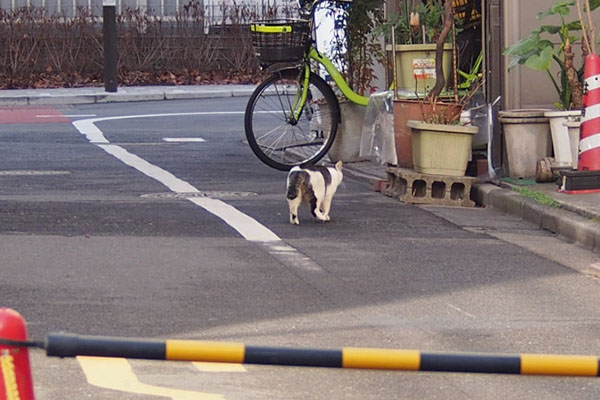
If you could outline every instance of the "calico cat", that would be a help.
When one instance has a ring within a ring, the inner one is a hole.
[[[302,201],[309,203],[312,215],[322,221],[330,221],[329,213],[333,196],[343,179],[342,166],[342,161],[338,161],[334,167],[315,166],[311,165],[304,167],[295,167],[290,170],[287,180],[287,200],[289,207],[291,224],[299,224],[298,209]]]

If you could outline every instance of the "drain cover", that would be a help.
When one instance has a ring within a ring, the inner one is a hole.
[[[258,194],[253,192],[231,191],[200,191],[202,192],[180,193],[171,193],[173,192],[146,194],[140,196],[143,198],[168,199],[182,199],[198,197],[206,198],[223,199],[235,199],[253,197],[258,196]]]

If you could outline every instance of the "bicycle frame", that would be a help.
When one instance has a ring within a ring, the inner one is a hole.
[[[369,104],[369,98],[361,95],[352,90],[345,80],[342,74],[328,57],[318,52],[316,48],[312,46],[307,54],[308,58],[314,60],[325,67],[329,74],[345,96],[352,102],[364,106]],[[312,72],[310,69],[310,64],[307,60],[304,64],[305,71],[304,78],[303,90],[300,96],[296,99],[292,108],[294,120],[298,120],[306,102],[308,93],[309,81],[309,77]]]
[[[309,78],[311,73],[310,64],[311,59],[324,66],[333,80],[346,98],[353,103],[364,106],[368,105],[369,98],[356,93],[346,82],[342,74],[328,57],[320,53],[313,44],[309,49],[304,64],[304,81],[302,93],[297,96],[294,102],[293,111],[291,116],[293,120],[299,120],[307,100],[309,83]],[[314,6],[310,11],[311,18],[314,10]],[[313,6],[320,1],[319,0],[313,2]]]
[[[369,98],[361,95],[352,90],[345,80],[342,74],[328,57],[318,52],[316,48],[313,46],[308,53],[308,57],[323,65],[342,92],[351,102],[365,106],[369,103]]]

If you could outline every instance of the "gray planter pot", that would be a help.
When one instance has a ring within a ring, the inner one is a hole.
[[[508,167],[508,176],[518,178],[534,178],[536,175],[536,167],[537,161],[545,158],[551,155],[552,147],[550,128],[548,118],[544,116],[545,112],[552,111],[547,109],[535,110],[522,109],[524,110],[517,110],[501,111],[499,114],[499,120],[501,123],[506,146],[506,152]]]

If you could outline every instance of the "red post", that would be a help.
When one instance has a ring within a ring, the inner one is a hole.
[[[33,382],[30,365],[28,348],[4,345],[0,344],[0,400],[10,400],[14,399],[25,400],[34,400]],[[27,326],[23,317],[16,311],[6,308],[0,308],[0,338],[5,339],[21,341],[28,340]]]
[[[578,167],[578,171],[593,171],[600,170],[600,57],[596,54],[590,54],[586,57],[584,74],[586,89],[586,93],[584,97],[584,106],[585,110],[581,126],[580,147],[580,151]]]

